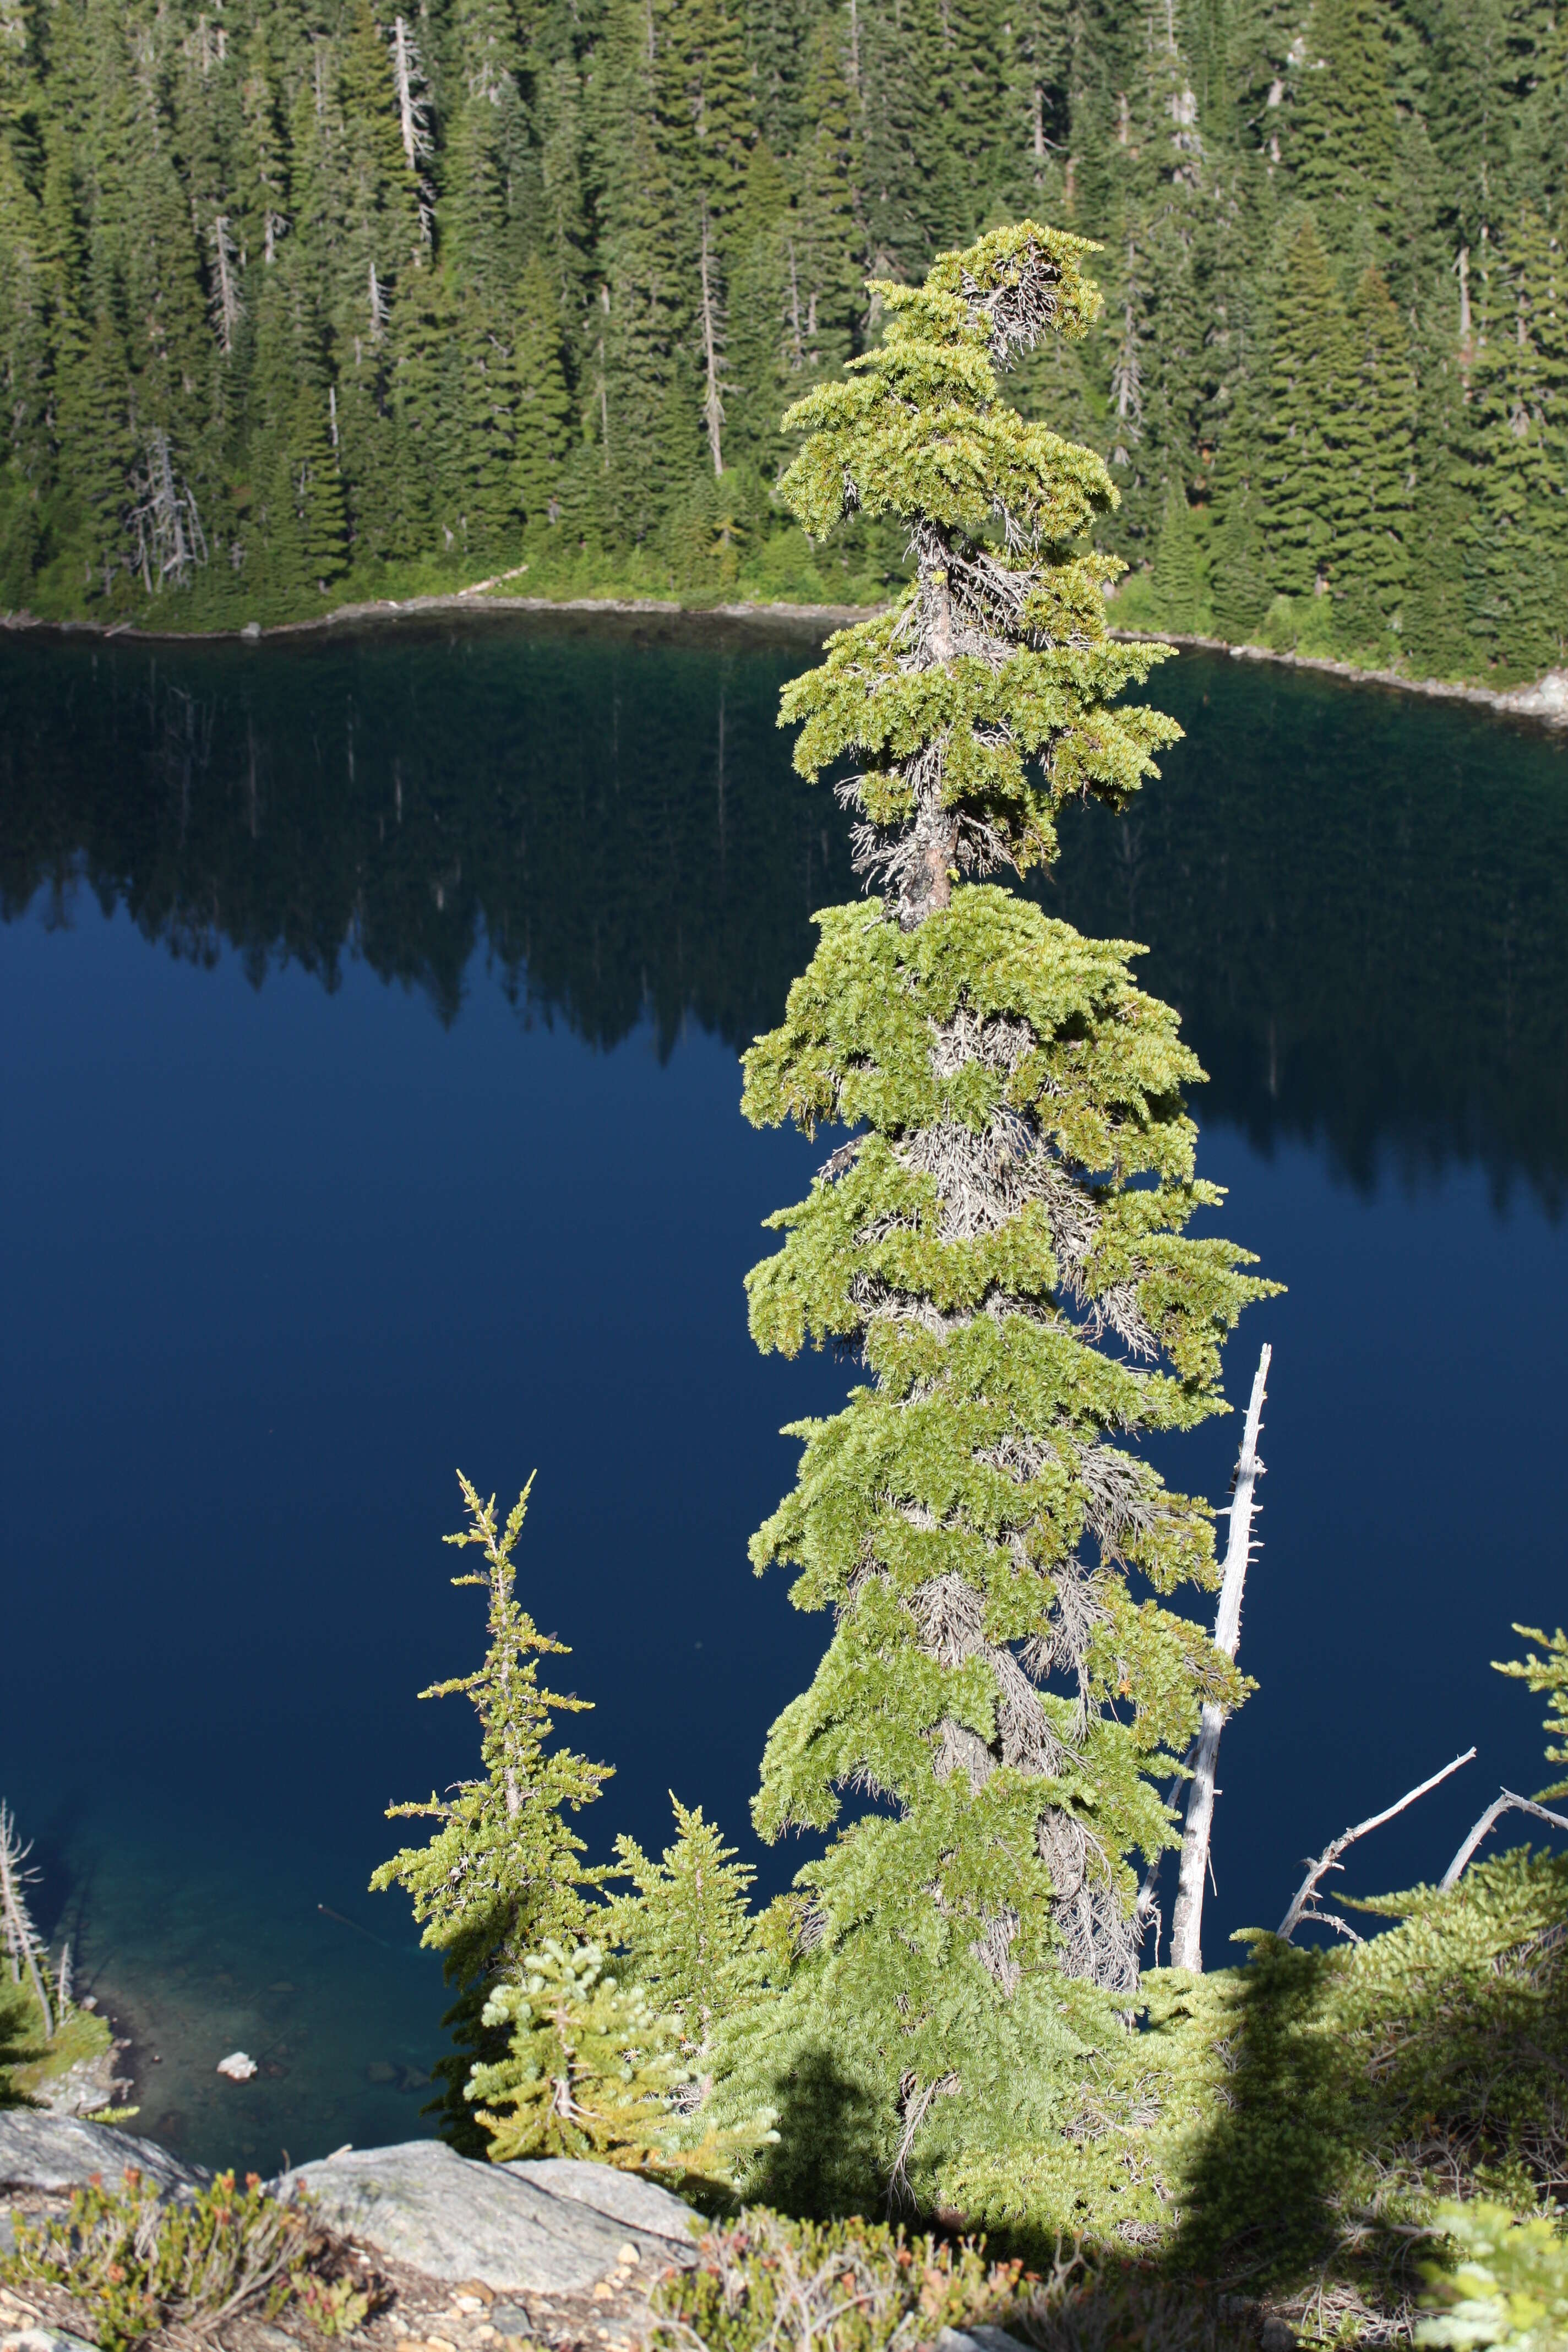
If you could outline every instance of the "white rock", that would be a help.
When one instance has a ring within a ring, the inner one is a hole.
[[[1503,694],[1499,698],[1504,705],[1521,713],[1552,718],[1568,717],[1568,671],[1550,670],[1532,685]]]
[[[257,2063],[244,2051],[235,2051],[220,2060],[216,2070],[218,2074],[237,2082],[247,2081],[258,2073]]]

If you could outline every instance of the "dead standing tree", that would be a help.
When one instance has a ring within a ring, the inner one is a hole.
[[[45,2040],[51,2039],[56,2027],[42,1965],[44,1947],[32,1920],[26,1897],[25,1887],[37,1883],[41,1874],[26,1866],[33,1845],[21,1842],[14,1815],[5,1802],[0,1801],[0,1927],[14,1983],[19,1983],[26,1970],[42,2017]]]
[[[1201,1934],[1205,1880],[1209,1871],[1217,1752],[1226,1710],[1212,1700],[1205,1705],[1193,1768],[1180,1863],[1178,1893],[1173,1921],[1171,1962],[1175,1967],[1202,1971]],[[1249,1560],[1257,1482],[1265,1470],[1257,1451],[1272,1350],[1267,1343],[1261,1350],[1247,1411],[1229,1515],[1228,1542],[1215,1633],[1215,1645],[1234,1662],[1238,1645],[1242,1596]]]

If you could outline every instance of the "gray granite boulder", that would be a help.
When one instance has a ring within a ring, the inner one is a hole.
[[[499,2166],[460,2158],[438,2141],[416,2141],[378,2149],[352,2150],[298,2168],[274,2185],[279,2197],[305,2189],[318,2217],[329,2230],[443,2282],[479,2281],[498,2294],[557,2294],[584,2290],[612,2272],[628,2241],[668,2259],[675,2247],[674,2213],[685,2211],[667,2192],[592,2165],[563,2167],[570,2189],[551,2162]],[[605,2175],[597,2183],[583,2180],[585,2174]]]
[[[552,2195],[579,2202],[622,2226],[620,2233],[664,2241],[684,2251],[691,2246],[691,2223],[699,2219],[691,2208],[668,2189],[639,2176],[592,2161],[556,2158],[510,2162],[498,2168],[531,2182]]]
[[[83,2185],[96,2173],[115,2183],[128,2166],[136,2168],[165,2191],[193,2189],[212,2179],[211,2172],[184,2163],[158,2143],[108,2126],[47,2112],[5,2109],[0,2112],[0,2186],[55,2192]]]

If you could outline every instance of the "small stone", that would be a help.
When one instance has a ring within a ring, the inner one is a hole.
[[[455,2294],[455,2299],[460,2307],[466,2307],[461,2301],[465,2297],[475,2298],[480,2305],[488,2305],[494,2301],[494,2292],[485,2282],[478,2280],[464,2280],[458,2283]]]
[[[499,2331],[487,2322],[470,2329],[470,2340],[476,2343],[484,2343],[499,2340]]]
[[[622,2245],[618,2251],[616,2258],[618,2263],[626,2266],[636,2266],[640,2259],[639,2250],[635,2243],[628,2242]]]
[[[467,2293],[459,2293],[454,2298],[454,2305],[458,2312],[470,2314],[483,2310],[484,2303],[482,2298]]]
[[[448,2338],[432,2335],[426,2339],[427,2352],[458,2352],[458,2346]]]
[[[242,2050],[237,2050],[219,2061],[216,2070],[219,2074],[236,2082],[243,2082],[251,2079],[258,2072],[257,2062]]]
[[[600,2301],[608,2301],[614,2298],[615,2290],[606,2281],[599,2281],[591,2290],[593,2299]]]
[[[526,2339],[531,2336],[532,2324],[531,2315],[522,2306],[504,2302],[494,2302],[489,2310],[495,2334],[503,2338]]]
[[[253,619],[246,624],[240,633],[244,638],[252,639],[259,638],[262,633],[260,624]]]

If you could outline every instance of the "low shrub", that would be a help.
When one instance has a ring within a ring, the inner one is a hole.
[[[789,2352],[789,2347],[813,2347],[815,2352],[883,2352],[931,2342],[943,2327],[1004,2321],[1018,2304],[1023,2274],[1020,2263],[989,2264],[974,2242],[946,2243],[855,2218],[827,2224],[792,2221],[756,2207],[732,2224],[710,2229],[699,2241],[697,2265],[663,2282],[653,2296],[658,2316],[651,2341],[667,2352],[700,2344],[712,2352]]]
[[[118,2189],[96,2180],[73,2193],[65,2215],[16,2219],[14,2252],[0,2259],[0,2278],[14,2284],[42,2283],[66,2290],[91,2314],[95,2341],[108,2352],[122,2352],[159,2327],[172,2323],[202,2334],[242,2310],[270,2319],[305,2283],[306,2263],[321,2243],[304,2205],[284,2205],[267,2194],[253,2173],[239,2189],[231,2171],[187,2200],[166,2199],[137,2168],[128,2168]],[[305,2298],[312,2318],[331,2333],[346,2332],[368,2308],[368,2298],[311,2280]]]
[[[1093,2263],[1075,2242],[1060,2241],[1048,2273],[1030,2272],[1019,2261],[990,2262],[981,2242],[919,2236],[857,2219],[826,2224],[792,2221],[755,2207],[732,2224],[711,2229],[699,2241],[697,2265],[656,2287],[652,2352],[888,2352],[931,2346],[945,2328],[1004,2327],[1022,2346],[1059,2352],[1258,2352],[1259,2308],[1167,2281],[1146,2261]]]

